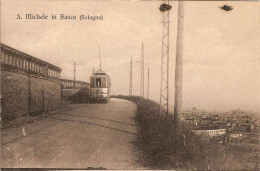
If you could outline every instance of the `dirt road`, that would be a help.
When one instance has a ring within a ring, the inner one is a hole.
[[[2,143],[1,168],[12,167],[24,167],[29,168],[33,167],[42,168],[83,168],[92,167],[97,168],[102,167],[108,169],[143,169],[137,162],[137,152],[134,147],[134,142],[136,138],[136,133],[137,129],[134,120],[136,105],[128,101],[116,99],[112,99],[108,104],[81,104],[68,111],[62,112],[47,116],[38,122],[39,129],[21,138]]]

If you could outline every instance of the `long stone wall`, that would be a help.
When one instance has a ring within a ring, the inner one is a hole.
[[[77,81],[65,79],[61,79],[62,95],[62,102],[69,102],[68,98],[73,95],[79,91],[83,88],[87,88],[89,91],[89,85],[90,87],[89,83],[81,81]]]
[[[81,81],[77,81],[65,79],[61,79],[61,83],[62,89],[76,89],[74,88],[78,89],[79,87],[79,89],[84,88],[89,88],[89,83]]]
[[[61,68],[58,67],[41,60],[19,51],[5,45],[1,44],[1,55],[0,59],[1,63],[1,89],[2,119],[5,121],[13,119],[20,116],[37,113],[45,111],[48,111],[59,108],[61,101],[61,87],[60,78]]]

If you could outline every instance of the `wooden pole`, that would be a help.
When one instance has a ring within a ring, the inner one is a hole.
[[[183,69],[183,42],[184,14],[184,3],[183,1],[179,1],[178,4],[178,20],[177,33],[176,52],[176,59],[175,78],[175,95],[174,114],[174,124],[177,134],[181,133],[181,126],[182,106],[182,89],[183,77],[182,73]]]
[[[100,46],[99,48],[99,53],[100,65],[100,70],[99,68],[100,72],[102,70],[101,65],[101,59]]]
[[[143,97],[144,97],[144,45],[142,41],[142,47],[141,62],[141,89],[140,87],[141,91],[140,96]]]
[[[131,97],[132,93],[132,58],[131,56],[130,65],[130,77],[129,90],[129,94]]]
[[[76,62],[74,62],[74,74],[73,87],[75,88],[76,74]]]
[[[149,73],[149,67],[148,70],[148,78],[147,82],[148,80],[147,85],[147,99],[149,99],[149,76],[150,78]]]

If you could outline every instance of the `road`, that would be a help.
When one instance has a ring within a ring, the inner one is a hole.
[[[134,120],[136,107],[134,103],[124,100],[116,99],[112,99],[108,104],[77,104],[73,109],[47,116],[37,123],[39,129],[21,138],[7,142],[2,143],[2,151],[1,168],[17,167],[32,168],[30,167],[45,168],[83,168],[92,167],[97,168],[102,167],[108,169],[142,169],[142,167],[137,161],[137,157],[138,153],[134,145],[136,138],[137,128]]]

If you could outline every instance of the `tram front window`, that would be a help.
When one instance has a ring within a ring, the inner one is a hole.
[[[96,85],[97,87],[101,87],[101,78],[96,78]]]

